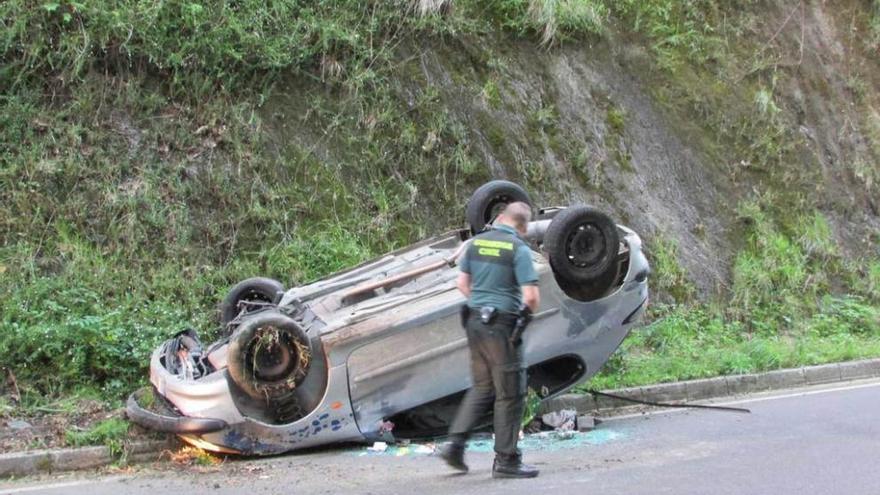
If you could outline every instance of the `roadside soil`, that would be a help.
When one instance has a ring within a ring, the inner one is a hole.
[[[19,452],[24,451],[55,448],[72,447],[67,438],[67,433],[88,431],[102,421],[113,418],[124,418],[124,408],[112,408],[95,400],[81,400],[71,409],[60,409],[42,408],[30,411],[14,406],[5,410],[0,408],[0,453]],[[130,425],[125,441],[130,441],[156,439],[155,435],[135,425]]]

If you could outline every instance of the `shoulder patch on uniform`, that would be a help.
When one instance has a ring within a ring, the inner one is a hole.
[[[482,248],[488,248],[496,250],[502,249],[507,250],[513,250],[514,246],[512,242],[500,241],[484,239],[475,239],[473,242],[475,246]]]

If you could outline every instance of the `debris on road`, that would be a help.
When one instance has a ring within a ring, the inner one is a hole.
[[[594,430],[597,424],[596,420],[593,416],[585,415],[581,415],[576,418],[576,424],[578,432],[588,432]]]
[[[588,432],[566,431],[547,431],[528,435],[517,445],[523,452],[536,451],[548,451],[563,450],[582,447],[588,445],[601,445],[625,437],[625,433],[615,430],[603,428]],[[490,453],[494,451],[494,445],[491,437],[472,439],[467,446],[467,452],[481,452]]]
[[[414,447],[413,452],[417,454],[426,455],[430,455],[435,452],[436,448],[434,444],[426,444],[428,445],[421,444],[423,445],[418,445]]]
[[[407,441],[403,441],[396,445],[390,445],[385,442],[376,442],[371,446],[360,452],[358,456],[373,455],[386,455],[398,457],[412,455],[432,455],[435,451],[436,447],[434,443],[417,444],[411,443]]]
[[[582,447],[586,445],[601,445],[625,436],[622,432],[606,429],[600,429],[587,432],[581,432],[573,430],[561,431],[547,431],[526,435],[519,441],[519,447],[524,451],[552,451]],[[402,443],[395,445],[390,445],[385,442],[376,442],[372,446],[357,450],[357,456],[380,455],[398,457],[414,455],[433,455],[436,450],[436,443]],[[476,434],[467,444],[467,452],[489,453],[494,452],[494,440],[492,434]]]
[[[367,448],[368,451],[377,452],[385,452],[388,448],[388,444],[385,442],[375,442],[373,445]]]
[[[577,411],[572,409],[564,409],[542,415],[542,419],[543,423],[553,428],[557,431],[572,431],[576,429]]]

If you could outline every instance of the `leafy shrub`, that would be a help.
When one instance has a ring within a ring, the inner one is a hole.
[[[842,334],[880,336],[880,309],[866,304],[863,299],[856,297],[837,298],[827,295],[823,300],[821,311],[814,315],[807,323],[807,330],[820,336],[838,335]]]

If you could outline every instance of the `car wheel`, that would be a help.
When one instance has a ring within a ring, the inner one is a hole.
[[[481,232],[501,211],[507,204],[520,201],[531,205],[531,201],[526,191],[518,184],[503,180],[494,180],[480,186],[472,195],[468,201],[466,208],[466,218],[471,230],[474,234]]]
[[[544,248],[560,286],[575,287],[590,285],[609,280],[613,282],[615,277],[610,273],[617,270],[616,262],[619,246],[619,237],[616,225],[609,216],[590,206],[580,205],[567,208],[554,217],[544,237]]]
[[[236,330],[230,338],[228,349],[227,368],[229,376],[239,388],[252,398],[261,400],[276,399],[288,396],[307,376],[313,356],[307,336],[300,326],[291,318],[278,312],[272,311],[248,317]]]
[[[270,303],[274,302],[279,292],[283,292],[284,288],[282,284],[278,281],[273,279],[260,277],[245,279],[232,287],[227,295],[221,303],[220,312],[220,323],[224,328],[241,313],[242,309],[238,304],[243,301]],[[231,333],[230,328],[227,333]]]

